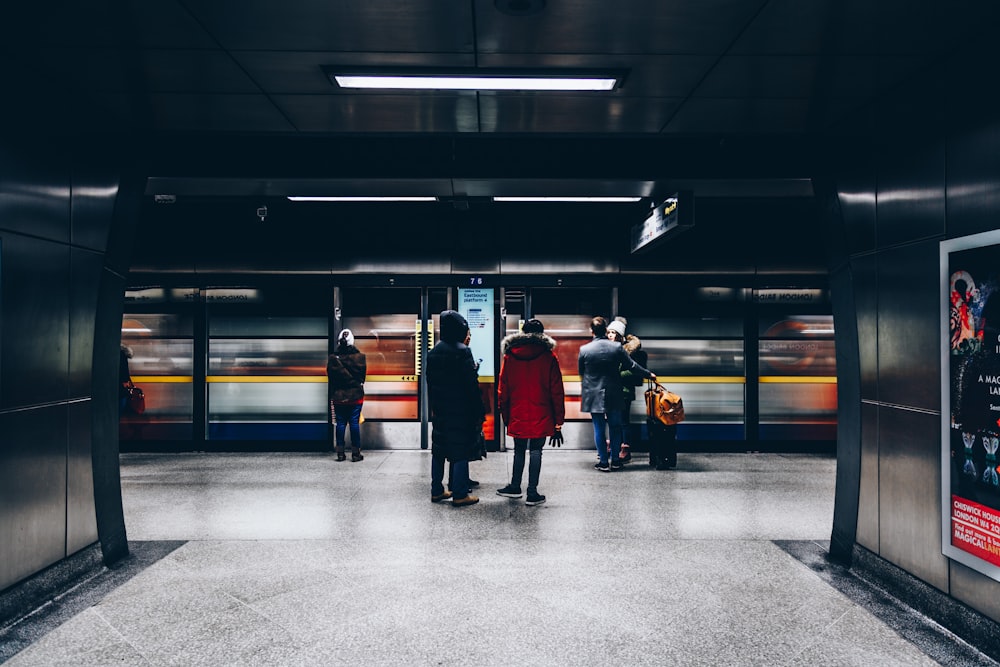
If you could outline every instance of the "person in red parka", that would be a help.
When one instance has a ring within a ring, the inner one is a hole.
[[[521,498],[521,482],[527,448],[530,452],[526,505],[544,504],[546,498],[537,491],[541,465],[542,450],[546,437],[559,434],[565,418],[564,391],[562,377],[554,350],[556,342],[544,332],[543,324],[535,318],[524,323],[522,331],[503,338],[501,345],[503,355],[498,382],[498,403],[507,432],[514,440],[515,450],[510,484],[497,491],[498,495],[513,498]]]

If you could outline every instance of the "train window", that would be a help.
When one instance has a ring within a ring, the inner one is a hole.
[[[119,433],[121,440],[159,440],[190,439],[193,433],[193,319],[186,314],[127,313],[123,316],[120,341],[130,349],[129,370],[133,382],[143,390],[146,401],[146,411],[141,415],[125,413],[121,415]]]
[[[759,366],[759,409],[760,437],[767,439],[833,439],[835,435],[837,408],[836,366],[833,319],[830,315],[764,317],[760,321],[760,339],[758,344]]]
[[[418,402],[418,372],[417,368],[418,348],[418,314],[411,314],[392,314],[344,317],[342,327],[351,329],[355,336],[355,346],[366,355],[367,372],[364,412],[366,420],[415,420],[419,419]]]
[[[209,322],[208,359],[206,381],[208,388],[208,439],[308,439],[325,436],[327,419],[326,361],[328,348],[326,319],[305,317],[226,317],[212,317]]]

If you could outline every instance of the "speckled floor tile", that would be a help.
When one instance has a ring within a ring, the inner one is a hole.
[[[927,665],[939,664],[774,542],[830,539],[836,460],[823,455],[682,454],[677,470],[652,471],[640,455],[623,472],[595,472],[591,451],[546,451],[539,488],[549,501],[533,508],[494,493],[509,480],[512,453],[495,453],[471,466],[481,503],[464,509],[430,502],[428,451],[369,451],[363,463],[337,463],[331,456],[312,454],[233,454],[125,455],[122,459],[123,498],[130,540],[176,540],[180,545],[9,659],[9,665],[469,665],[510,667],[524,665]]]

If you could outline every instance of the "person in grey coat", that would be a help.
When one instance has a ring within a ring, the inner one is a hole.
[[[595,444],[600,461],[594,467],[603,473],[621,467],[620,450],[622,441],[621,420],[625,402],[621,374],[622,369],[655,380],[657,375],[638,364],[630,357],[621,345],[607,338],[607,319],[598,316],[593,318],[590,328],[594,337],[592,341],[581,347],[578,360],[578,369],[581,380],[581,412],[590,412],[593,424]],[[610,435],[611,449],[610,458],[605,439]]]

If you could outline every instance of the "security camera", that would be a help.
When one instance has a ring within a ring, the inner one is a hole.
[[[268,211],[266,206],[262,206],[256,209],[256,213],[259,218],[262,223],[268,215]]]

